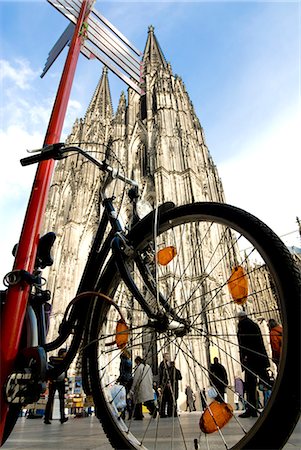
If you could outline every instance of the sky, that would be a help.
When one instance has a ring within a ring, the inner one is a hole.
[[[205,133],[207,145],[221,177],[227,202],[245,209],[261,219],[281,237],[287,245],[301,246],[296,217],[301,218],[300,183],[301,161],[300,153],[301,145],[300,55],[301,41],[301,0],[291,1],[187,1],[119,2],[98,0],[93,6],[121,31],[138,48],[143,52],[147,37],[148,26],[152,24],[166,59],[171,65],[174,74],[178,74],[183,80]],[[68,24],[68,20],[45,0],[0,0],[0,253],[0,279],[12,268],[13,260],[11,250],[19,237],[36,167],[21,167],[19,160],[26,155],[26,149],[40,148],[43,144],[55,96],[67,53],[66,48],[43,79],[40,78],[48,53]],[[78,63],[61,140],[67,136],[75,119],[84,115],[102,73],[102,64],[97,60],[89,61],[81,55]],[[115,111],[121,90],[127,91],[127,86],[113,74],[108,74]]]

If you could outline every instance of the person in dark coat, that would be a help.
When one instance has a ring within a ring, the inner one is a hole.
[[[172,361],[171,360],[169,369],[170,379],[170,384],[171,390],[172,402],[170,402],[167,412],[168,417],[173,416],[177,416],[177,401],[179,393],[179,380],[182,380],[182,376],[180,370],[176,368],[175,363],[176,362]]]
[[[53,403],[56,390],[58,390],[60,406],[60,417],[61,417],[60,421],[62,424],[68,421],[68,417],[65,417],[65,383],[66,373],[62,373],[56,380],[49,380],[49,390],[48,399],[45,410],[44,424],[51,424],[50,420],[52,416]],[[50,363],[54,366],[60,364],[63,360],[66,355],[66,349],[61,348],[58,353],[58,357],[50,357]]]
[[[204,387],[200,392],[200,396],[202,409],[204,412],[207,407],[207,402],[206,389]]]
[[[132,363],[131,356],[128,350],[124,347],[120,356],[120,365],[119,370],[120,374],[117,381],[125,387],[127,396],[127,407],[126,407],[128,414],[128,419],[131,419],[132,415],[132,402],[128,395],[130,391],[132,384],[133,380],[132,369]],[[124,420],[125,417],[125,411],[123,411],[121,415]]]
[[[257,417],[256,400],[257,375],[260,380],[266,380],[267,374],[267,369],[270,365],[267,353],[264,344],[261,332],[259,326],[252,320],[248,317],[245,311],[241,311],[237,314],[239,320],[237,334],[239,346],[240,358],[242,369],[245,373],[246,410],[245,412],[238,417],[244,418],[251,417]]]
[[[213,386],[216,390],[217,391],[217,395],[215,399],[216,400],[222,403],[225,401],[224,398],[226,386],[228,385],[228,378],[227,373],[225,367],[221,364],[219,362],[218,358],[214,356],[214,362],[210,367],[210,371],[209,378]]]
[[[160,417],[162,418],[167,417],[167,410],[171,415],[172,407],[172,402],[173,404],[172,396],[170,380],[170,374],[169,370],[170,366],[170,356],[167,352],[163,354],[163,359],[159,366],[159,386],[161,390],[162,396],[161,394],[160,409]]]
[[[125,386],[126,390],[127,394],[128,393],[131,387],[132,382],[133,378],[132,371],[132,363],[131,359],[130,354],[127,349],[123,349],[123,350],[120,356],[120,365],[119,370],[120,374],[118,380],[119,383]]]

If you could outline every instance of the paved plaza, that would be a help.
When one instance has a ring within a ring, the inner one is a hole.
[[[27,419],[23,417],[18,419],[18,421],[14,430],[8,441],[4,444],[3,449],[28,450],[63,450],[67,449],[78,450],[112,450],[112,446],[109,443],[96,417],[82,418],[76,418],[70,417],[66,424],[61,425],[59,420],[53,420],[51,425],[45,425],[42,419]],[[201,412],[190,413],[181,413],[181,422],[185,431],[191,432],[191,446],[188,441],[188,449],[194,449],[193,440],[198,437],[197,432],[197,427],[192,431],[191,424],[197,424]],[[285,446],[283,450],[292,450],[301,449],[301,423],[300,421],[294,432]],[[166,437],[166,442],[156,448],[159,450],[168,450],[171,446],[169,438],[172,426],[172,419],[161,420],[160,424],[164,422],[164,426],[161,428],[160,435]],[[179,436],[172,448],[180,450],[184,448],[181,437]],[[227,434],[235,434],[235,422],[231,421],[227,426]],[[220,444],[213,444],[210,449],[217,450],[226,448]],[[252,419],[245,419],[246,426],[251,425]],[[135,426],[141,426],[143,423],[136,423]],[[204,441],[204,446],[200,447],[208,449]],[[151,444],[149,448],[154,448]]]

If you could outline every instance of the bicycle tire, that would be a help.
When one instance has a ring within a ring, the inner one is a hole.
[[[234,450],[251,449],[281,449],[297,423],[300,412],[300,272],[287,249],[279,238],[262,222],[252,215],[236,207],[212,202],[213,203],[196,203],[172,209],[161,216],[157,233],[158,239],[166,233],[170,235],[180,236],[173,231],[176,226],[183,230],[193,224],[194,230],[189,237],[190,240],[198,235],[200,229],[204,230],[207,222],[212,227],[223,227],[223,231],[231,229],[231,236],[241,236],[252,245],[264,263],[259,266],[267,271],[270,280],[265,290],[276,299],[276,309],[265,311],[258,311],[268,317],[275,313],[279,314],[283,327],[283,347],[280,365],[270,399],[258,418],[237,442],[229,441],[228,447]],[[149,441],[144,441],[145,437],[138,428],[119,418],[113,406],[112,398],[108,395],[104,358],[108,358],[104,345],[108,321],[112,319],[110,307],[95,300],[90,313],[90,322],[86,330],[85,345],[86,345],[83,369],[94,398],[97,414],[108,437],[114,448],[121,449],[152,448],[155,431]],[[112,298],[123,307],[121,297],[117,295],[122,284],[119,274],[114,268],[114,258],[112,258],[100,279],[100,284],[94,287]],[[135,255],[143,253],[154,237],[153,221],[147,219],[137,224],[129,234],[129,239],[132,243]],[[232,302],[225,306],[236,311],[241,308]],[[155,448],[167,448],[165,435],[162,444],[156,443]],[[134,264],[134,255],[128,257],[128,264]],[[263,294],[254,290],[252,294],[253,304],[256,295]],[[117,358],[121,350],[115,348],[112,352]],[[223,355],[222,349],[218,347],[219,355],[229,358],[228,354]],[[198,361],[198,371],[205,370]],[[226,277],[222,282],[224,290],[227,283]],[[195,242],[197,253],[201,242]],[[283,405],[290,405],[286,409],[283,415]],[[182,346],[187,336],[181,338]],[[187,437],[192,442],[196,436]],[[232,361],[233,365],[238,363],[237,359]],[[233,345],[233,353],[238,349]],[[206,434],[207,444],[210,440]],[[157,427],[160,419],[156,419]],[[204,439],[202,434],[198,439]],[[210,276],[214,278],[213,271]]]

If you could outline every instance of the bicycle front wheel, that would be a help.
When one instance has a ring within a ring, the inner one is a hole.
[[[156,231],[150,218],[136,225],[129,237],[135,251],[127,257],[127,264],[137,285],[147,301],[153,317],[136,300],[111,263],[100,279],[102,284],[96,287],[114,300],[118,308],[108,303],[94,302],[87,333],[85,370],[94,399],[97,413],[113,447],[120,449],[134,449],[201,448],[256,449],[281,449],[298,421],[300,405],[300,274],[290,254],[279,238],[264,224],[252,215],[229,205],[213,203],[197,203],[172,209],[161,216]],[[127,411],[121,411],[112,388],[118,386],[120,358],[124,346],[131,353],[132,362],[138,354],[151,366],[155,381],[160,384],[157,416],[152,415],[143,407],[144,419],[138,422],[129,417]],[[241,341],[238,336],[238,312],[242,310],[257,328],[263,347],[254,349],[253,340]],[[182,379],[175,384],[169,379],[160,382],[158,368],[164,353],[168,353],[181,373]],[[271,318],[282,326],[280,362],[276,365],[270,344],[268,322]],[[235,411],[236,376],[247,381],[246,394],[238,406],[245,410]],[[224,427],[212,405],[222,405],[222,399],[229,407],[231,419]],[[217,432],[212,433],[205,429],[200,430],[199,421],[205,407]],[[213,375],[212,363],[215,356],[226,369],[228,381]],[[192,409],[186,402],[185,390],[188,385],[192,389],[194,400]],[[167,388],[172,408],[161,410]],[[262,367],[256,368],[250,361],[255,352],[262,362]],[[116,324],[124,321],[126,325],[121,334]],[[255,380],[255,390],[250,395],[250,379]],[[273,377],[268,380],[264,375],[268,366]],[[250,362],[242,358],[247,350]]]

